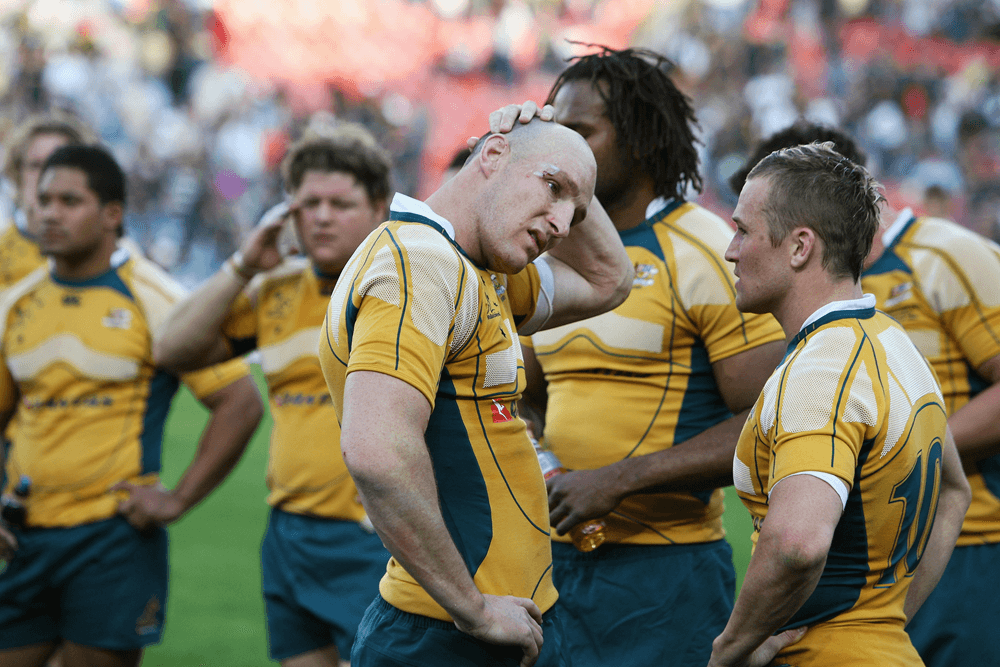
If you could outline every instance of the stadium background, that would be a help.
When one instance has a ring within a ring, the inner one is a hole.
[[[543,98],[566,57],[586,50],[574,42],[648,46],[675,59],[674,80],[692,97],[700,123],[702,170],[707,188],[696,200],[727,218],[736,202],[726,183],[756,140],[782,128],[799,116],[847,128],[860,140],[894,205],[948,216],[989,237],[1000,236],[1000,0],[179,0],[0,0],[0,146],[16,124],[33,112],[65,108],[95,127],[128,171],[129,183],[128,232],[152,258],[190,287],[217,270],[262,212],[282,196],[277,167],[289,142],[308,125],[351,120],[366,124],[394,155],[396,190],[422,197],[435,190],[446,164],[467,136],[483,133],[486,113],[508,102]],[[258,550],[266,518],[264,476],[269,421],[264,422],[239,467],[214,496],[171,529],[171,597],[165,642],[149,651],[145,665],[266,665]],[[172,485],[192,454],[205,414],[184,392],[176,399],[164,442],[164,480]],[[749,521],[735,496],[728,496],[727,526],[741,574],[749,558]],[[0,216],[13,212],[12,185],[0,182]]]

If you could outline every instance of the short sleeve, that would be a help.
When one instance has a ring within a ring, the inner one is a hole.
[[[923,289],[927,291],[932,305],[940,312],[943,323],[959,346],[964,356],[975,369],[1000,354],[1000,247],[986,240],[967,233],[961,233],[950,238],[944,247],[937,250],[935,259],[918,264]]]
[[[234,355],[243,355],[257,347],[258,326],[256,309],[250,291],[246,289],[238,295],[231,305],[223,322],[222,329],[224,335],[228,341]]]
[[[406,225],[397,229],[391,243],[379,244],[366,268],[359,272],[350,300],[355,312],[345,314],[350,338],[347,374],[359,370],[375,371],[395,377],[418,389],[433,406],[445,361],[452,349],[455,336],[468,329],[464,321],[474,322],[478,311],[478,276],[438,232],[424,225]]]
[[[880,404],[872,387],[879,382],[870,375],[877,370],[862,358],[852,363],[856,355],[857,335],[851,327],[831,327],[819,330],[792,361],[783,379],[777,404],[762,406],[776,417],[770,463],[771,471],[768,493],[778,481],[793,474],[812,471],[832,474],[852,486],[861,449],[866,438],[872,436],[880,423],[879,411],[885,407]]]
[[[202,399],[244,377],[250,375],[250,368],[242,358],[237,358],[181,376],[181,380],[192,392],[197,398]]]

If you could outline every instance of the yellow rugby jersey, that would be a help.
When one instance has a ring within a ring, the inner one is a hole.
[[[17,226],[11,218],[0,224],[0,290],[4,290],[20,280],[45,263],[45,258],[40,252],[36,243],[21,230]]]
[[[722,258],[734,232],[726,222],[695,204],[673,201],[638,227],[620,233],[637,274],[628,299],[614,310],[596,317],[536,334],[530,340],[549,386],[544,440],[568,469],[595,469],[629,457],[654,453],[675,446],[732,416],[718,390],[710,364],[768,342],[784,340],[784,334],[774,317],[740,313],[736,307],[732,265]],[[606,520],[609,542],[636,544],[701,543],[722,538],[723,491],[652,493],[630,496]],[[569,534],[553,539],[570,542]]]
[[[520,596],[533,599],[543,612],[552,607],[558,596],[552,583],[547,495],[537,459],[515,407],[524,384],[523,360],[516,331],[530,332],[548,316],[547,300],[538,305],[540,285],[553,279],[547,265],[529,267],[512,277],[476,266],[455,243],[452,225],[421,202],[396,194],[390,219],[368,237],[349,261],[332,296],[320,348],[320,360],[338,413],[342,412],[344,383],[348,373],[358,370],[376,371],[403,380],[423,393],[433,408],[425,434],[438,486],[439,499],[445,523],[479,590],[487,594]],[[380,584],[381,595],[392,605],[407,612],[448,620],[448,614],[425,592],[394,558]]]
[[[1000,352],[1000,246],[954,223],[938,218],[916,218],[906,210],[885,233],[886,247],[884,254],[861,276],[864,290],[875,295],[878,306],[901,323],[917,347],[931,363],[940,381],[949,416],[989,385],[974,370]],[[969,476],[973,498],[958,541],[959,546],[1000,542],[1000,454],[977,463],[978,473]]]
[[[316,355],[327,307],[336,278],[319,276],[307,258],[292,258],[284,261],[279,267],[254,279],[232,305],[222,328],[236,355],[258,349],[269,392],[270,409],[273,420],[267,478],[270,504],[285,511],[356,521],[365,516],[355,486],[344,464],[339,446],[340,426]]]
[[[23,473],[32,479],[31,493],[26,503],[29,526],[72,526],[114,516],[119,498],[108,493],[108,487],[121,480],[153,484],[160,468],[162,430],[179,379],[152,366],[151,341],[173,303],[184,295],[174,282],[148,260],[118,255],[125,260],[102,275],[85,281],[69,282],[39,270],[7,291],[0,302],[0,410],[16,409],[17,425],[6,465],[8,484],[13,484]],[[183,380],[198,397],[204,397],[247,375],[250,369],[240,360],[183,376]]]
[[[942,450],[947,418],[939,386],[930,367],[894,320],[874,308],[875,298],[868,294],[863,299],[831,303],[815,313],[789,344],[787,355],[766,384],[742,432],[734,459],[735,488],[754,519],[754,544],[768,511],[768,496],[778,481],[795,474],[813,472],[836,476],[849,489],[844,510],[833,537],[826,565],[815,591],[785,627],[811,626],[801,642],[782,652],[776,662],[803,667],[814,665],[922,665],[904,630],[903,602],[932,526],[940,487]]]

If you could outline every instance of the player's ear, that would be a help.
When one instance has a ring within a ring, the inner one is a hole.
[[[792,230],[789,235],[790,240],[789,247],[789,259],[791,267],[795,269],[801,269],[808,263],[811,258],[819,252],[818,241],[815,231],[808,227],[799,227]]]
[[[494,134],[486,139],[478,156],[477,163],[484,175],[488,177],[498,171],[503,164],[506,158],[510,153],[510,145],[508,140],[504,134]]]
[[[120,202],[110,202],[102,206],[102,220],[104,228],[109,231],[113,231],[117,235],[123,224],[124,210],[124,205]]]

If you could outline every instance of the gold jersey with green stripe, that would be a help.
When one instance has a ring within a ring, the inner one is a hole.
[[[16,225],[12,218],[0,223],[0,291],[4,290],[20,280],[45,263],[45,258],[40,252],[37,244]]]
[[[941,465],[947,418],[943,399],[933,371],[896,321],[875,308],[875,298],[870,294],[861,299],[830,303],[813,314],[790,342],[786,357],[768,380],[740,436],[734,460],[734,486],[753,518],[755,543],[766,520],[769,495],[777,483],[791,475],[810,474],[825,480],[840,494],[845,508],[835,529],[825,567],[814,592],[785,627],[810,626],[801,641],[782,652],[774,662],[806,667],[817,665],[923,665],[904,630],[903,606],[912,576],[920,560],[933,523],[941,481]]]
[[[424,395],[433,409],[424,435],[437,482],[440,507],[448,530],[479,590],[484,593],[532,598],[543,612],[552,607],[558,595],[552,583],[547,495],[537,458],[515,406],[524,385],[523,357],[516,332],[531,332],[547,318],[551,306],[540,290],[552,295],[552,273],[543,259],[515,275],[498,274],[474,264],[455,242],[453,226],[423,203],[397,194],[392,203],[390,221],[377,228],[358,249],[344,270],[331,299],[320,347],[320,360],[338,413],[342,414],[344,385],[347,374],[359,370],[383,373],[410,384]],[[448,621],[448,615],[393,558],[379,587],[384,600],[404,611]]]
[[[336,277],[320,275],[307,258],[289,258],[273,270],[256,277],[232,304],[222,328],[236,355],[257,349],[268,386],[270,409],[273,420],[267,476],[270,504],[285,511],[346,520],[358,521],[365,516],[355,486],[344,464],[339,445],[340,427],[317,356],[320,333]]]
[[[906,210],[884,234],[885,252],[861,277],[864,290],[875,295],[879,307],[900,322],[916,346],[930,362],[940,380],[948,414],[952,414],[990,385],[975,372],[984,362],[1000,354],[1000,246],[952,222],[936,218],[916,217]],[[977,463],[978,472],[968,476],[974,496],[958,541],[959,546],[1000,542],[1000,454]]]
[[[784,340],[784,334],[773,317],[740,313],[736,307],[732,266],[722,258],[733,231],[722,219],[694,204],[675,201],[664,204],[642,224],[620,235],[636,270],[630,296],[612,312],[533,335],[531,343],[549,386],[544,437],[547,445],[568,469],[595,469],[626,458],[651,454],[677,445],[732,416],[720,394],[712,370],[713,363],[768,342]],[[704,492],[647,493],[630,496],[606,519],[608,542],[635,544],[702,543],[722,539],[723,492],[717,490]],[[569,541],[570,535],[553,537],[559,541]]]
[[[29,526],[72,526],[108,518],[116,513],[119,498],[107,492],[117,482],[154,483],[160,468],[162,432],[171,401],[179,379],[153,366],[151,342],[173,304],[184,296],[178,285],[148,260],[119,251],[106,274],[80,282],[66,282],[42,267],[6,291],[0,303],[0,411],[15,409],[16,423],[5,471],[9,486],[25,475],[31,479],[31,491],[26,503]],[[199,398],[208,396],[250,373],[244,361],[239,360],[183,376],[182,380]]]

